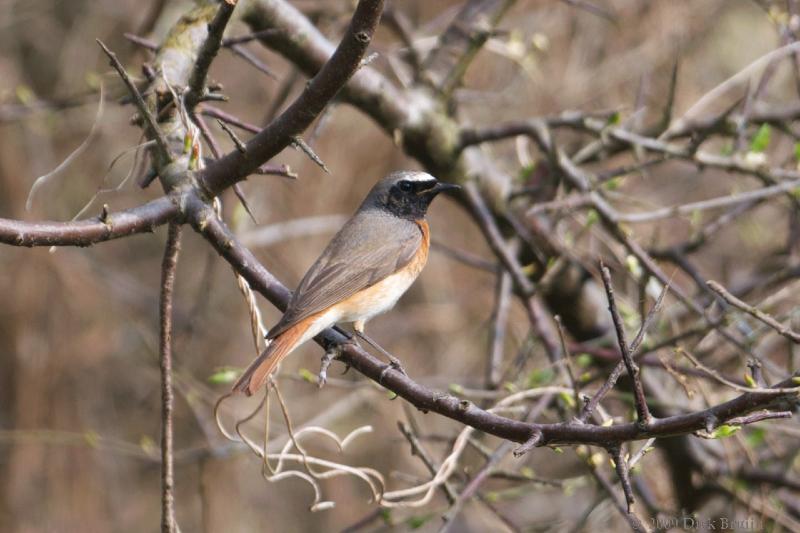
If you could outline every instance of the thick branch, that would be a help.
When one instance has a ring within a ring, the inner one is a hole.
[[[295,101],[279,116],[248,142],[244,153],[235,150],[211,164],[201,173],[200,182],[207,191],[213,195],[243,179],[290,144],[293,137],[303,132],[323,110],[358,69],[376,28],[383,8],[383,0],[360,0],[349,27],[336,50]]]
[[[26,247],[41,246],[86,246],[143,232],[152,232],[155,228],[168,222],[178,216],[177,197],[171,196],[164,196],[140,206],[124,211],[102,215],[98,218],[73,222],[29,222],[0,218],[0,243]]]
[[[334,46],[314,25],[307,17],[288,2],[269,0],[253,0],[243,7],[243,20],[259,35],[259,39],[263,44],[281,54],[294,64],[307,76],[314,77],[334,53]],[[341,97],[367,114],[389,131],[399,127],[408,121],[410,110],[406,96],[378,71],[368,65],[358,70],[342,90]]]
[[[536,446],[564,444],[590,444],[605,447],[618,443],[649,438],[688,434],[707,429],[759,409],[786,408],[787,403],[795,404],[795,395],[782,391],[745,393],[729,401],[701,411],[654,420],[645,428],[634,422],[606,427],[579,423],[538,424],[522,422],[483,410],[470,403],[450,395],[428,389],[404,374],[390,367],[361,348],[348,342],[346,337],[330,328],[315,338],[316,342],[325,348],[335,345],[343,345],[341,361],[405,399],[422,411],[432,411],[495,436],[522,443],[537,435]],[[197,198],[187,203],[187,217],[191,223],[254,289],[260,293],[281,310],[285,310],[292,293],[265,269],[250,251],[241,245],[227,226],[214,215],[209,207]],[[782,386],[793,385],[788,379]]]

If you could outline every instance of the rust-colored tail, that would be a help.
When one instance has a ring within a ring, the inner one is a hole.
[[[272,341],[260,355],[252,362],[233,386],[233,392],[243,392],[249,396],[256,392],[266,381],[276,367],[296,346],[298,341],[310,326],[311,320],[304,320],[282,333]]]

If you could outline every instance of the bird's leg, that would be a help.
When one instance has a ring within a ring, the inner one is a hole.
[[[318,376],[318,387],[321,388],[327,383],[327,370],[334,359],[339,357],[341,350],[340,346],[337,345],[326,350],[321,360],[320,370]]]
[[[361,346],[356,337],[356,334],[352,333],[343,328],[339,326],[334,326],[333,329],[339,333],[340,333],[346,337],[346,340],[339,344],[344,345],[350,344],[355,346],[361,348]]]
[[[318,385],[320,389],[327,383],[327,371],[334,359],[339,359],[343,350],[345,345],[349,344],[353,344],[360,347],[359,343],[353,334],[338,326],[332,328],[348,338],[341,343],[328,348],[321,359],[321,363],[320,370],[318,374]],[[341,375],[347,374],[351,366],[345,362],[345,368]]]
[[[379,378],[379,383],[381,382],[384,375],[388,370],[392,369],[397,370],[403,374],[407,375],[399,359],[398,359],[383,348],[376,342],[366,335],[364,330],[365,326],[365,321],[358,321],[354,323],[354,328],[356,335],[365,341],[382,354],[390,361],[386,368],[382,372]]]
[[[321,363],[320,370],[318,374],[318,385],[320,389],[327,383],[327,371],[329,367],[334,359],[339,359],[344,349],[345,345],[354,343],[352,339],[347,340],[334,346],[328,348],[321,359]],[[342,373],[342,375],[346,374],[350,368],[349,364],[345,363],[345,368]]]

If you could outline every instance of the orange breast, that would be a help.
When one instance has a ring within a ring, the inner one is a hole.
[[[430,245],[430,232],[428,223],[423,219],[416,222],[422,234],[422,241],[417,253],[405,268],[413,272],[415,277],[419,274],[424,267],[427,261]]]
[[[397,301],[408,289],[415,280],[427,262],[430,243],[429,227],[426,221],[416,221],[422,234],[422,241],[416,254],[409,263],[398,271],[366,289],[362,290],[332,307],[342,316],[337,321],[347,322],[368,319],[391,309]]]

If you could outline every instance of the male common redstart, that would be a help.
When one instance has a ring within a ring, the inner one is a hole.
[[[424,172],[403,171],[390,174],[375,185],[356,212],[337,233],[305,275],[294,293],[282,318],[268,333],[268,347],[249,365],[232,389],[251,395],[261,387],[278,364],[297,347],[326,329],[340,322],[353,322],[356,331],[362,334],[367,320],[392,308],[415,280],[426,263],[430,244],[429,227],[425,217],[429,205],[438,193],[459,187],[438,180]]]

